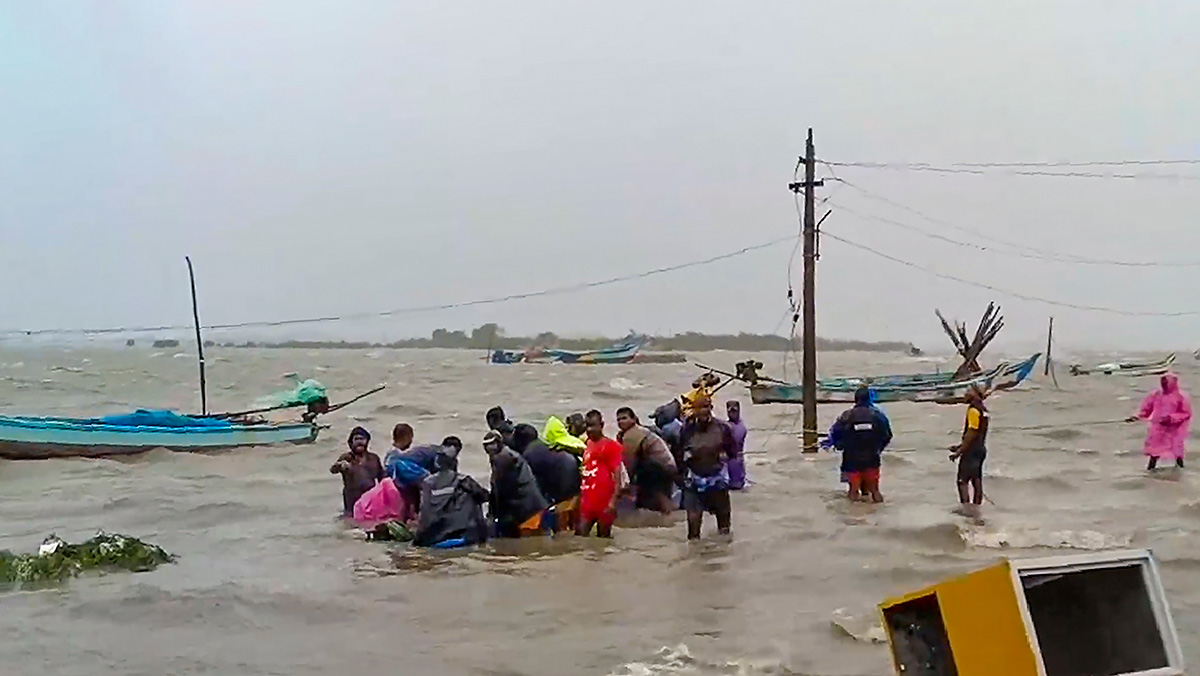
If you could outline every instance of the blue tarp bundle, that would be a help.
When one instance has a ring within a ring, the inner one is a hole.
[[[183,415],[167,410],[149,410],[139,409],[133,413],[109,416],[98,418],[96,422],[108,425],[135,427],[156,427],[173,428],[196,427],[231,427],[232,423],[226,420],[209,418],[197,418]]]

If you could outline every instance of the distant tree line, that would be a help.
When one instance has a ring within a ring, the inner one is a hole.
[[[221,343],[223,347],[319,349],[426,348],[439,348],[485,350],[490,349],[520,350],[535,346],[574,350],[587,350],[607,347],[625,339],[608,337],[570,338],[561,337],[552,332],[543,332],[533,336],[507,336],[500,325],[488,323],[468,331],[438,328],[427,338],[414,338],[385,343],[356,341],[300,340],[269,342]],[[695,352],[719,350],[754,352],[786,351],[800,348],[799,338],[793,339],[780,335],[747,333],[729,334],[705,334],[693,332],[653,338],[649,350]],[[909,351],[912,347],[911,343],[895,341],[880,342],[817,338],[818,350],[833,351]]]

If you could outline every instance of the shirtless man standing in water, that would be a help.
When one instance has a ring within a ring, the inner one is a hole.
[[[713,417],[711,399],[704,395],[692,402],[693,419],[685,425],[680,435],[683,466],[681,470],[684,477],[683,506],[687,513],[688,540],[699,540],[704,512],[710,512],[716,517],[719,533],[726,536],[731,531],[731,508],[729,494],[730,479],[727,464],[729,459],[735,454],[733,434],[729,426]]]

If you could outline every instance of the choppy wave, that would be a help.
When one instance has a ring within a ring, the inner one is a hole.
[[[1092,551],[1128,547],[1133,539],[1132,535],[1107,533],[1093,530],[1048,530],[1037,527],[1011,526],[994,528],[989,526],[978,527],[968,526],[959,531],[959,535],[967,546],[975,548],[998,549],[1036,549],[1040,548],[1085,550]]]
[[[763,659],[741,658],[723,661],[701,659],[694,656],[687,645],[682,643],[676,646],[661,648],[649,659],[627,663],[610,672],[609,676],[788,676],[803,676],[798,672],[791,671],[779,659]]]
[[[843,607],[835,610],[831,619],[831,625],[849,637],[863,643],[886,643],[887,637],[884,629],[878,620],[878,616],[874,613],[855,615]]]
[[[403,418],[429,418],[438,415],[435,411],[421,406],[410,404],[385,404],[375,407],[374,412],[378,414],[397,416]]]

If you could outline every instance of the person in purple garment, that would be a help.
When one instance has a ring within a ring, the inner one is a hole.
[[[748,432],[740,413],[740,403],[736,400],[729,400],[727,404],[727,419],[733,438],[735,454],[729,459],[728,466],[731,490],[742,490],[746,484],[746,475],[744,453],[745,440]]]

